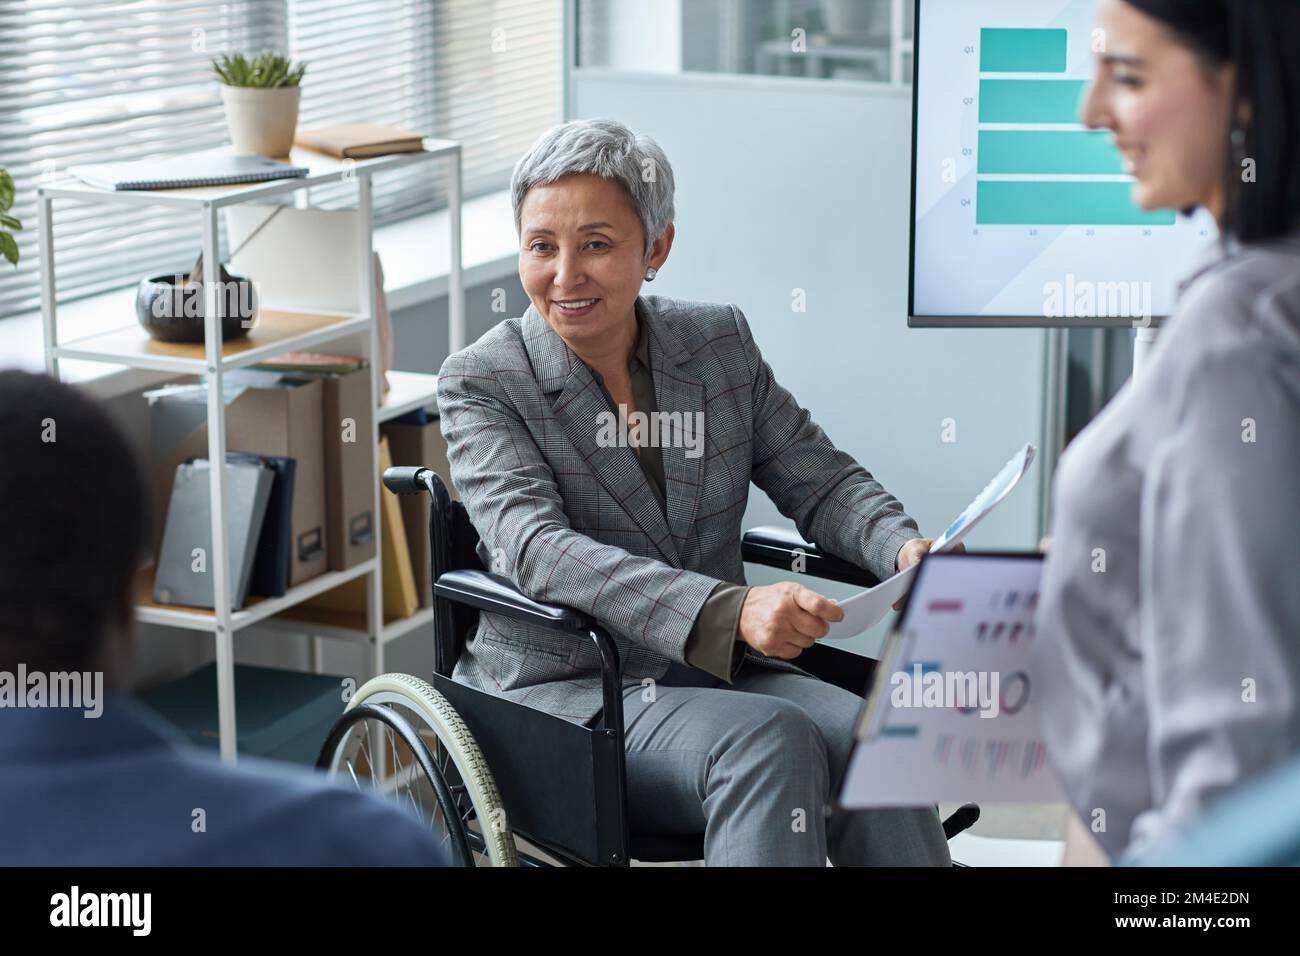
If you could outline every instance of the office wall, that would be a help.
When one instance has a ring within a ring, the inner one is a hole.
[[[841,447],[853,454],[900,498],[926,534],[937,534],[1026,440],[1043,446],[1046,333],[1035,330],[910,330],[906,327],[910,169],[910,94],[851,83],[701,75],[657,75],[578,69],[570,76],[574,116],[610,116],[657,138],[673,164],[677,185],[677,238],[670,259],[648,292],[691,299],[732,302],[742,308],[774,373]],[[972,547],[1033,547],[1038,540],[1041,485],[1029,480],[970,536]],[[788,523],[755,487],[746,516],[747,524]],[[751,567],[750,583],[770,583],[790,576]],[[853,644],[866,653],[876,648],[884,625]],[[829,584],[822,590],[839,598],[852,590]],[[955,428],[955,441],[944,441],[947,424]],[[794,310],[802,290],[807,311]]]
[[[397,311],[393,315],[395,367],[402,370],[437,372],[448,353],[448,313],[447,298],[441,298]],[[468,287],[466,291],[466,342],[473,342],[501,320],[522,315],[529,304],[513,266],[509,275],[498,280]]]

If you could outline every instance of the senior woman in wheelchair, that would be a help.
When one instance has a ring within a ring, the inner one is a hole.
[[[746,587],[741,553],[741,522],[752,481],[818,546],[884,577],[917,561],[930,544],[897,500],[822,431],[772,375],[739,308],[640,295],[666,263],[674,240],[673,172],[660,147],[613,121],[568,122],[545,133],[514,168],[511,197],[520,241],[519,276],[531,303],[523,316],[502,322],[442,365],[437,396],[453,481],[479,534],[482,561],[534,599],[576,608],[601,621],[615,638],[622,658],[628,815],[637,829],[665,833],[703,833],[708,865],[893,865],[947,865],[951,862],[936,807],[885,809],[826,817],[824,809],[845,773],[861,698],[801,671],[795,660],[844,614],[835,602],[796,583]],[[601,710],[600,661],[584,641],[485,612],[455,666],[455,680],[585,725]]]

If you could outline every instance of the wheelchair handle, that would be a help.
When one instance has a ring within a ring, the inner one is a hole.
[[[392,492],[399,495],[406,495],[422,493],[428,490],[426,477],[430,469],[418,466],[399,466],[386,469],[383,475],[383,483]]]

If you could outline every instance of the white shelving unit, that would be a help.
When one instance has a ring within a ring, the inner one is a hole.
[[[250,185],[153,191],[107,191],[66,176],[38,188],[38,220],[45,363],[50,376],[58,377],[60,359],[78,359],[184,375],[207,375],[208,460],[224,463],[226,452],[223,374],[286,352],[322,346],[351,336],[357,338],[371,369],[371,401],[376,411],[371,438],[372,455],[378,456],[379,424],[436,402],[437,375],[390,370],[388,396],[384,396],[381,378],[378,326],[373,309],[373,176],[417,163],[439,160],[446,162],[451,256],[449,283],[449,346],[455,352],[466,344],[461,251],[461,146],[454,141],[426,139],[424,152],[342,161],[306,150],[293,149],[289,162],[309,169],[306,177]],[[323,314],[263,309],[248,336],[223,345],[220,331],[223,300],[216,277],[204,279],[205,341],[201,344],[162,343],[151,339],[131,315],[123,316],[123,327],[64,342],[58,337],[53,201],[168,206],[201,217],[203,263],[219,262],[219,210],[234,205],[293,193],[296,205],[308,204],[312,187],[354,179],[357,184],[361,241],[357,253],[362,301],[356,313]],[[242,610],[231,610],[231,586],[226,536],[224,468],[210,468],[214,610],[155,604],[146,593],[137,602],[138,621],[209,633],[215,641],[221,755],[231,762],[237,757],[233,640],[236,631],[255,624],[290,629],[299,633],[368,642],[373,673],[382,673],[384,644],[432,620],[432,610],[424,607],[407,619],[384,621],[382,611],[382,521],[375,520],[376,556],[344,571],[328,572],[296,586],[278,598],[251,598]],[[307,599],[362,576],[367,577],[367,613],[352,615],[298,608]],[[380,484],[376,479],[373,515],[380,516]],[[297,608],[297,618],[276,618]]]
[[[896,88],[910,85],[911,58],[914,51],[913,26],[906,21],[912,0],[874,0],[873,8],[862,12],[879,14],[888,3],[889,33],[836,35],[823,32],[810,38],[806,49],[792,49],[790,36],[781,36],[761,42],[756,49],[756,69],[759,73],[829,78],[834,66],[869,68],[881,79],[869,82],[883,82]],[[786,0],[777,6],[775,18],[778,23],[798,23],[794,16],[795,8]],[[737,72],[733,66],[723,72]],[[864,0],[847,0],[858,4]]]

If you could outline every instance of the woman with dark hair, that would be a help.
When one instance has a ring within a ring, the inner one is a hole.
[[[1219,795],[1300,750],[1300,270],[1300,59],[1292,45],[1300,34],[1300,4],[1292,0],[1099,0],[1097,74],[1083,104],[1083,123],[1110,130],[1134,180],[1133,198],[1141,208],[1207,209],[1220,225],[1220,239],[1185,281],[1151,363],[1074,442],[1061,461],[1054,492],[1054,527],[1039,609],[1040,667],[1048,748],[1077,816],[1067,847],[1067,863],[1098,849],[1112,859],[1173,835]]]

